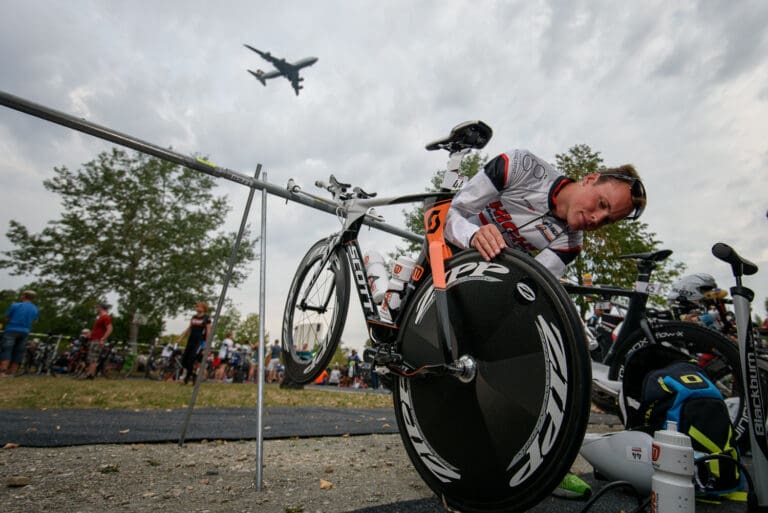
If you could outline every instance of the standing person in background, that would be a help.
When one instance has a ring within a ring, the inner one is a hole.
[[[257,372],[261,369],[261,363],[259,360],[258,350],[259,348],[259,343],[257,342],[251,345],[251,359],[247,381],[250,383],[255,383],[256,381],[255,377]]]
[[[86,379],[93,380],[95,376],[100,355],[105,343],[112,331],[112,321],[108,311],[111,305],[104,303],[97,304],[97,318],[91,330],[87,356],[88,368]]]
[[[182,358],[182,365],[186,372],[183,384],[187,384],[191,378],[194,384],[195,364],[198,359],[198,353],[203,343],[210,340],[211,322],[210,318],[207,314],[208,308],[208,303],[200,302],[195,305],[196,314],[191,319],[190,324],[182,334],[176,341],[177,345],[187,336],[187,343]]]
[[[330,373],[328,381],[328,385],[339,386],[341,381],[342,374],[339,368],[339,364],[336,363]]]
[[[361,360],[355,349],[352,349],[351,353],[348,357],[348,377],[353,379],[359,374],[358,370],[358,366]]]
[[[222,341],[218,356],[219,358],[219,365],[216,370],[215,379],[220,382],[224,382],[226,378],[226,373],[230,359],[231,359],[234,348],[233,333],[226,333],[225,339]]]
[[[280,362],[280,357],[282,349],[279,340],[275,339],[272,346],[270,346],[270,358],[268,366],[268,375],[267,382],[271,383],[277,380],[277,372],[278,366]]]
[[[27,341],[32,325],[39,317],[39,310],[32,302],[36,297],[36,292],[27,289],[22,294],[19,302],[13,303],[6,312],[4,318],[4,331],[0,345],[0,377],[12,377],[21,363],[25,350]]]

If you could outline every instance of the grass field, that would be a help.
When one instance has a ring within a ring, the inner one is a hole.
[[[67,377],[23,377],[0,380],[0,409],[41,408],[151,409],[174,409],[187,407],[192,393],[192,385],[183,386],[177,383],[161,382],[142,379],[99,379],[92,381],[75,380]],[[392,407],[392,400],[390,395],[316,390],[284,390],[275,385],[266,385],[264,395],[264,406],[320,406],[350,408],[365,408]],[[256,384],[232,384],[202,383],[195,407],[256,407]]]

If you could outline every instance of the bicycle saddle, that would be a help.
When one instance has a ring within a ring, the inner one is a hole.
[[[731,265],[733,270],[734,276],[749,275],[754,275],[758,270],[758,266],[737,254],[733,248],[723,243],[716,243],[712,248],[712,252],[715,257]]]
[[[644,261],[657,262],[663,261],[670,256],[674,252],[671,250],[658,250],[660,251],[632,254],[622,255],[617,258],[624,259],[636,259]]]
[[[492,137],[493,132],[490,126],[480,120],[475,121],[468,121],[455,126],[447,137],[436,140],[426,145],[426,150],[431,151],[441,149],[445,149],[452,153],[458,151],[465,149],[480,149],[484,147]]]

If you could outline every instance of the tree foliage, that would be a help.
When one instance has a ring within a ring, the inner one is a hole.
[[[55,285],[42,279],[25,285],[17,290],[4,290],[0,292],[0,315],[4,314],[12,303],[19,301],[23,290],[34,290],[38,295],[34,302],[40,313],[39,318],[32,326],[32,333],[51,333],[72,336],[78,335],[82,329],[91,327],[95,319],[95,304],[81,303],[71,305],[61,300],[57,295]]]
[[[216,331],[213,336],[216,340],[220,342],[225,338],[228,333],[233,333],[239,330],[242,318],[242,316],[239,310],[231,304],[227,304],[222,310],[217,323]],[[211,319],[213,322],[214,311],[210,312]]]
[[[237,339],[240,343],[247,341],[251,344],[259,343],[259,335],[260,319],[258,313],[251,313],[246,316],[239,324],[237,328]],[[265,342],[269,343],[269,333],[265,331]]]
[[[624,221],[606,226],[594,232],[584,232],[584,242],[581,255],[568,269],[567,276],[570,280],[581,283],[585,274],[591,274],[594,283],[608,284],[616,286],[632,287],[636,278],[637,269],[634,261],[619,259],[621,255],[659,250],[663,248],[655,233],[650,231],[647,224],[639,221]],[[575,180],[604,168],[602,156],[585,144],[572,146],[566,153],[556,155],[556,165],[563,174]],[[652,281],[666,286],[685,269],[684,264],[668,259],[659,265],[652,276]],[[664,297],[654,296],[657,302],[664,303]]]
[[[175,315],[198,301],[214,297],[216,286],[223,278],[235,234],[222,232],[221,228],[229,209],[226,198],[213,195],[214,181],[206,175],[139,153],[129,154],[117,148],[99,155],[75,172],[65,167],[55,168],[55,177],[44,181],[45,188],[59,196],[63,208],[60,218],[50,221],[40,233],[33,234],[20,222],[12,219],[7,235],[14,248],[5,252],[0,265],[15,274],[36,276],[50,285],[49,293],[55,295],[57,302],[70,305],[87,305],[107,296],[117,297],[120,315],[130,322],[138,312],[148,319],[148,324],[160,325],[164,317]],[[245,264],[254,257],[253,244],[246,236],[239,252],[239,259],[231,282],[234,287],[245,278]]]

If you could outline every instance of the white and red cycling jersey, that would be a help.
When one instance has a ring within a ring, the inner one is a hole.
[[[496,224],[508,246],[520,249],[528,253],[539,251],[535,258],[558,278],[564,274],[567,265],[577,257],[581,249],[583,238],[582,232],[570,230],[565,221],[556,217],[552,214],[557,204],[557,196],[562,187],[573,182],[559,173],[553,166],[524,149],[501,154],[487,163],[483,171],[477,173],[454,197],[447,215],[444,236],[449,242],[461,248],[468,248],[472,237],[482,224]]]

